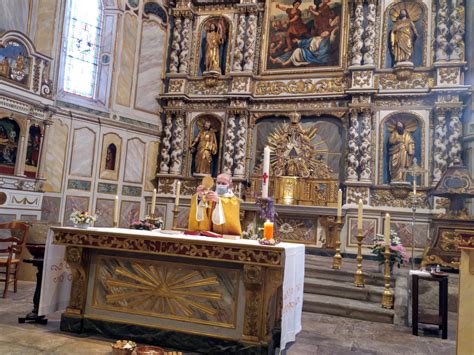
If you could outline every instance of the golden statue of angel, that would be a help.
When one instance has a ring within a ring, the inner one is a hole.
[[[390,14],[393,25],[390,35],[391,52],[396,63],[405,62],[411,62],[413,56],[415,40],[419,36],[415,24],[419,19],[421,15],[421,8],[419,4],[412,2],[408,3],[400,3],[396,5],[391,9]]]
[[[206,30],[207,34],[206,35],[205,63],[205,72],[219,72],[221,75],[221,68],[220,57],[221,47],[224,43],[225,37],[225,21],[222,16],[219,20],[210,22]]]
[[[197,135],[194,139],[190,146],[192,152],[196,151],[195,160],[195,173],[200,174],[211,174],[211,165],[213,156],[217,154],[218,149],[216,135],[217,129],[213,127],[211,121],[207,119],[199,119],[197,123],[199,131]]]
[[[415,141],[412,134],[416,130],[417,126],[416,120],[393,120],[386,124],[390,135],[388,141],[389,167],[390,182],[405,182],[407,174],[406,169],[412,166],[415,155]]]

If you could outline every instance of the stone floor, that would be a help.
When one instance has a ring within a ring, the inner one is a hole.
[[[316,314],[304,313],[302,318],[303,329],[287,353],[291,355],[302,354],[332,355],[349,353],[362,354],[455,354],[455,315],[450,313],[449,336],[446,341],[432,336],[412,337],[410,328]],[[23,316],[31,310],[31,299],[35,284],[31,282],[20,282],[18,293],[9,292],[7,300],[0,298],[0,355],[16,354],[110,354],[112,340],[90,337],[85,338],[64,333],[59,331],[60,314],[50,315],[48,325],[18,324],[17,317]]]

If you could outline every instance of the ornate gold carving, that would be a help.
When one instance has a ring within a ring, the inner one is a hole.
[[[235,92],[243,92],[247,91],[247,87],[249,80],[248,78],[242,77],[235,77],[237,78],[233,78],[232,85],[232,91]]]
[[[455,269],[459,269],[459,267],[460,263],[459,258],[455,258],[450,262],[448,262],[441,258],[440,256],[436,255],[431,255],[424,257],[421,263],[421,267],[426,267],[427,265],[438,264],[441,266],[447,267]]]
[[[454,67],[452,68],[440,68],[439,71],[440,84],[456,84],[458,81],[459,72],[459,68]]]
[[[256,85],[255,94],[264,96],[269,95],[294,94],[314,94],[337,93],[342,93],[348,87],[345,78],[336,78],[334,79],[323,79],[315,81],[307,79],[308,80],[291,80],[287,82],[281,81],[259,82]]]
[[[259,338],[261,331],[261,318],[263,309],[262,298],[262,293],[261,291],[264,279],[264,273],[262,268],[257,266],[252,266],[244,265],[244,282],[246,289],[245,309],[244,320],[244,336]]]
[[[211,86],[208,81],[204,80],[199,81],[190,81],[189,84],[189,90],[188,88],[190,94],[201,95],[218,95],[226,93],[228,85],[228,82],[223,80],[217,80]]]
[[[66,249],[65,260],[68,264],[72,273],[72,280],[71,297],[66,312],[72,314],[83,314],[87,291],[87,258],[85,253],[81,247],[68,246]]]
[[[296,242],[315,245],[317,242],[317,221],[313,219],[309,218],[295,218],[295,216],[278,216],[277,219],[278,230],[276,232],[276,238],[286,241]]]
[[[370,71],[357,71],[352,73],[352,86],[361,87],[363,87],[370,86],[372,77],[372,72]]]
[[[86,230],[82,231],[78,231],[74,229],[57,227],[59,228],[54,228],[54,243],[63,245],[94,248],[118,250],[125,250],[145,252],[157,255],[173,255],[199,259],[208,259],[247,264],[253,264],[283,267],[283,261],[282,256],[283,250],[279,250],[274,247],[246,247],[242,246],[226,245],[222,243],[214,244],[210,241],[202,242],[181,239],[179,237],[174,240],[167,238],[163,240],[156,236],[141,236],[121,234],[111,234],[107,232]]]
[[[261,284],[263,281],[263,272],[262,267],[258,266],[249,265],[245,265],[244,268],[244,283],[249,284]]]
[[[364,204],[368,204],[369,202],[369,188],[365,187],[359,187],[350,186],[347,190],[347,203],[358,203],[361,198]]]
[[[459,243],[461,239],[461,238],[458,233],[457,233],[453,231],[443,231],[441,235],[441,239],[439,245],[441,249],[442,250],[448,252],[458,252]]]
[[[184,80],[170,80],[168,90],[171,93],[176,93],[183,92],[184,88],[184,84],[185,84]]]
[[[379,80],[380,85],[382,89],[387,90],[395,90],[418,89],[425,89],[433,87],[433,78],[430,77],[428,73],[413,73],[407,80],[401,81],[398,79],[396,74],[386,74],[380,75]]]
[[[374,190],[371,191],[371,204],[374,206],[386,206],[395,207],[410,208],[412,205],[412,196],[410,193],[409,189],[399,188],[392,188],[394,189]],[[420,208],[428,208],[428,198],[426,192],[417,192],[417,206]]]

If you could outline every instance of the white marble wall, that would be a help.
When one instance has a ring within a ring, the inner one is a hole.
[[[68,138],[68,125],[56,118],[50,128],[50,143],[47,148],[45,168],[45,179],[46,177],[45,188],[45,192],[59,192],[61,191],[63,176],[63,172],[66,162],[66,153]]]
[[[124,175],[124,181],[129,182],[140,183],[143,178],[143,167],[145,159],[145,143],[136,137],[132,139],[128,140],[127,144],[126,161],[126,165]]]
[[[0,0],[0,32],[11,30],[14,30],[26,33],[28,26],[29,0]]]
[[[53,56],[54,52],[53,44],[54,40],[56,20],[55,16],[58,3],[58,0],[39,0],[38,3],[36,19],[36,28],[34,32],[34,39],[35,45],[37,50],[42,53],[49,56]]]
[[[73,141],[70,170],[70,174],[74,176],[87,177],[91,177],[93,169],[96,140],[96,133],[90,128],[84,127],[82,128],[75,128],[73,135]]]
[[[161,90],[161,81],[163,58],[163,52],[165,37],[164,31],[160,28],[159,24],[153,21],[148,21],[143,23],[138,72],[135,105],[135,109],[143,110],[152,113],[156,113],[159,107],[156,99]]]
[[[136,16],[129,13],[126,13],[124,17],[123,26],[123,33],[122,31],[123,39],[120,54],[120,59],[118,79],[118,84],[116,90],[116,102],[121,105],[126,106],[130,105],[135,64],[135,56],[137,40],[138,25],[138,21]]]

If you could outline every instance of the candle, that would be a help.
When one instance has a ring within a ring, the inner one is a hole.
[[[270,166],[270,149],[267,145],[264,149],[263,173],[262,192],[262,198],[268,198],[268,193]]]
[[[273,239],[274,227],[274,223],[269,220],[265,220],[267,221],[264,224],[264,238],[265,240],[269,240]]]
[[[363,212],[363,204],[362,199],[359,199],[358,210],[358,216],[357,225],[358,231],[362,231]]]
[[[384,236],[385,245],[391,246],[390,245],[390,219],[391,221],[390,214],[388,213],[386,213],[384,225],[385,229]]]
[[[179,181],[178,180],[176,188],[175,205],[177,207],[179,206],[180,192],[181,186],[181,182]]]
[[[413,195],[416,196],[416,177],[413,177]]]
[[[119,207],[119,198],[116,194],[115,198],[114,205],[113,222],[114,226],[118,226]]]
[[[154,216],[155,212],[156,204],[156,189],[153,189],[152,199],[151,206],[151,210],[150,212],[151,216]]]
[[[337,216],[339,220],[342,215],[342,190],[340,189],[338,190],[337,207]]]

